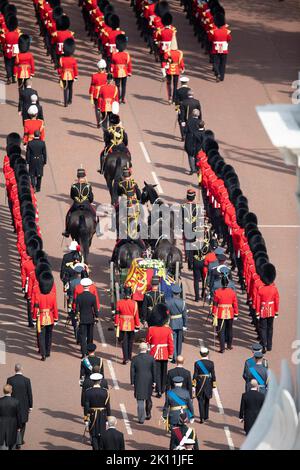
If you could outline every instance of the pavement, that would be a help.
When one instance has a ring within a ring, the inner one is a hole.
[[[64,218],[70,203],[69,189],[81,164],[87,169],[88,178],[94,189],[96,204],[109,203],[109,194],[103,177],[97,173],[100,152],[103,146],[101,132],[96,128],[93,108],[89,102],[88,91],[91,74],[96,71],[97,51],[86,35],[77,1],[66,0],[61,3],[71,20],[71,28],[75,33],[79,66],[79,80],[75,84],[75,94],[72,106],[64,109],[57,76],[45,52],[35,20],[32,2],[16,0],[20,25],[23,31],[33,35],[32,49],[37,66],[33,87],[38,90],[43,105],[46,125],[46,142],[49,157],[41,192],[37,194],[43,240],[52,265],[57,285],[60,321],[54,332],[51,358],[42,363],[36,349],[35,332],[26,326],[26,306],[21,294],[19,268],[15,240],[5,199],[3,177],[0,186],[0,339],[6,345],[6,363],[0,366],[1,385],[11,375],[16,362],[23,363],[25,375],[31,377],[34,395],[34,408],[27,428],[24,449],[61,450],[89,450],[88,441],[82,437],[84,432],[79,383],[80,351],[74,343],[70,326],[66,328],[59,271],[62,256],[69,243],[60,236],[64,226]],[[224,159],[235,167],[251,210],[257,214],[270,257],[277,269],[277,283],[280,293],[280,317],[275,321],[274,350],[266,355],[271,368],[278,376],[282,358],[290,359],[296,324],[296,277],[298,262],[298,234],[299,222],[295,198],[296,180],[293,168],[286,167],[277,151],[272,146],[255,112],[255,106],[270,103],[290,103],[292,90],[291,83],[298,78],[299,6],[297,1],[274,2],[270,0],[246,2],[223,1],[233,36],[225,81],[217,84],[212,77],[210,65],[193,34],[178,2],[172,0],[170,4],[178,32],[178,44],[184,53],[187,74],[196,97],[200,99],[206,127],[214,131]],[[127,0],[112,1],[129,38],[129,48],[133,61],[133,76],[129,79],[126,105],[121,105],[120,115],[129,137],[129,147],[133,157],[134,176],[139,184],[159,182],[162,197],[168,202],[183,202],[188,186],[198,187],[196,179],[188,175],[188,164],[175,122],[174,108],[167,103],[165,85],[161,83],[159,66],[146,48],[136,27],[134,14]],[[197,406],[195,427],[202,450],[238,449],[244,440],[244,433],[238,418],[240,399],[245,387],[241,376],[244,361],[250,354],[250,347],[256,338],[248,316],[244,298],[239,291],[240,318],[234,325],[234,349],[220,356],[211,325],[207,320],[207,308],[193,301],[192,276],[185,266],[183,274],[189,311],[189,324],[183,348],[186,367],[192,370],[194,361],[198,359],[199,339],[211,349],[210,358],[215,362],[218,390],[211,402],[210,421],[200,426]],[[143,425],[137,423],[136,406],[129,378],[129,365],[122,365],[121,350],[115,343],[109,305],[109,263],[114,241],[94,238],[89,258],[93,277],[99,290],[102,307],[96,340],[98,351],[105,361],[105,374],[110,383],[112,412],[118,419],[118,427],[125,435],[126,449],[167,449],[170,439],[160,422],[163,399],[154,398],[153,417]],[[12,131],[22,132],[22,122],[17,113],[17,87],[11,84],[7,89],[6,103],[1,106],[0,151],[5,155],[5,137]],[[4,68],[1,60],[0,75],[4,80]]]

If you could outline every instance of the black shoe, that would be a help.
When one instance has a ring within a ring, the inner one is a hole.
[[[226,350],[223,349],[219,350],[219,353],[223,354],[225,351]]]
[[[17,82],[15,77],[12,77],[12,83],[16,83]]]
[[[46,358],[49,357],[50,357],[50,353],[48,353],[47,355],[46,353]]]
[[[263,347],[262,352],[264,354],[266,354],[267,350],[265,347]]]
[[[147,415],[145,419],[148,420],[152,419],[151,418],[151,414],[150,414],[148,415]]]
[[[200,300],[200,299],[196,297],[194,301],[197,302],[201,301]]]
[[[162,396],[162,394],[161,393],[157,393],[156,396],[157,398],[161,398]]]
[[[29,328],[33,328],[34,327],[34,323],[29,323],[28,326]]]
[[[232,350],[233,348],[233,346],[228,346],[227,344],[227,348],[228,350]]]
[[[67,239],[69,237],[69,233],[66,231],[64,232],[62,232],[62,236],[66,237]]]
[[[16,449],[18,450],[21,449],[21,445],[16,445]]]
[[[142,421],[138,420],[138,424],[144,424],[144,421]]]
[[[125,365],[126,365],[128,361],[124,360],[123,360],[122,364]]]
[[[45,361],[46,359],[45,355],[44,357],[43,355],[41,358],[41,361]]]
[[[200,424],[203,424],[204,422],[204,420],[202,419],[200,419]]]
[[[268,347],[267,346],[267,350],[268,352],[272,351],[272,348]]]
[[[193,175],[194,172],[193,171],[189,171],[188,175],[189,173],[189,175]]]

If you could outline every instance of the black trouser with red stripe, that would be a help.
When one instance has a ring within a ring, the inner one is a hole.
[[[213,66],[214,72],[216,77],[219,77],[221,81],[223,81],[225,76],[225,72],[227,59],[227,54],[212,54],[213,60]]]
[[[73,89],[73,80],[63,80],[63,84],[64,100],[64,106],[66,107],[67,105],[72,103]]]
[[[115,83],[119,91],[119,99],[120,101],[124,101],[125,100],[126,90],[127,81],[127,77],[123,77],[121,78],[115,78]]]
[[[171,100],[171,98],[174,103],[175,101],[177,88],[178,86],[178,80],[179,76],[177,75],[168,75],[166,76],[167,80],[167,85],[168,99]],[[172,77],[173,79],[173,92],[172,89]]]
[[[131,360],[132,355],[132,351],[134,339],[134,331],[122,331],[120,332],[119,341],[123,343],[122,344],[123,357],[123,361],[126,361]]]

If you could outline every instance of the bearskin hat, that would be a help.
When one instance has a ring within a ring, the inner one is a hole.
[[[236,174],[234,169],[232,165],[226,164],[223,170],[223,177],[225,177],[225,175],[230,174]]]
[[[6,143],[7,147],[13,144],[18,146],[19,148],[21,144],[21,137],[18,133],[14,132],[13,132],[9,134],[8,135],[6,139]]]
[[[122,52],[126,50],[128,41],[126,35],[124,34],[119,34],[116,38],[116,47],[119,52]]]
[[[120,19],[118,15],[114,14],[113,13],[110,19],[110,23],[111,23],[110,25],[113,30],[114,30],[120,27]]]
[[[225,19],[225,18],[224,14],[220,13],[217,13],[214,17],[214,24],[215,24],[217,28],[219,28],[225,25],[226,24]]]
[[[33,257],[35,251],[39,250],[40,249],[40,245],[38,240],[36,239],[38,238],[31,237],[27,243],[26,244],[26,251],[28,255],[28,256]],[[29,233],[28,231],[27,233]]]
[[[172,15],[168,12],[162,15],[161,20],[164,26],[168,26],[172,24],[173,19]]]
[[[47,255],[45,251],[43,250],[37,250],[34,255],[33,260],[33,261],[35,265],[42,259],[47,259]]]
[[[222,170],[225,164],[224,160],[222,159],[221,159],[216,163],[215,168],[214,170],[218,178],[219,177],[220,177],[222,173]]]
[[[71,56],[74,54],[75,50],[75,42],[73,38],[69,38],[64,41],[63,46],[64,55],[67,57]]]
[[[24,191],[23,193],[19,195],[20,204],[21,204],[26,201],[26,202],[30,202],[31,204],[32,200],[30,191]]]
[[[247,205],[248,205],[248,200],[244,195],[240,195],[236,200],[236,204],[239,204],[241,202]]]
[[[252,223],[256,224],[257,226],[258,220],[256,214],[252,212],[249,212],[246,217],[245,220],[245,224]]]
[[[260,252],[267,253],[267,250],[265,244],[258,242],[251,247],[251,250],[253,254],[253,255],[255,259],[255,253]]]
[[[49,261],[45,258],[44,257],[40,263],[39,261],[36,265],[35,272],[36,277],[39,278],[42,273],[45,272],[51,272],[51,269]]]
[[[11,15],[16,16],[17,16],[17,7],[13,4],[7,3],[5,4],[3,12],[5,16]]]
[[[242,192],[240,188],[236,187],[231,187],[233,188],[229,188],[229,197],[230,201],[234,204],[238,197],[242,195]]]
[[[29,225],[29,224],[34,223],[36,227],[35,218],[35,217],[30,214],[25,214],[27,215],[22,218],[22,224],[23,228],[27,226],[28,224],[28,227],[31,227]],[[28,229],[30,230],[31,228]],[[24,231],[25,233],[25,230]]]
[[[209,162],[209,159],[216,155],[219,156],[220,156],[218,149],[212,149],[206,152],[206,154]]]
[[[214,168],[217,162],[221,160],[220,159],[218,155],[215,155],[211,157],[209,161],[209,163],[212,169],[214,170]]]
[[[27,34],[22,34],[19,38],[18,42],[19,50],[22,53],[28,52],[28,51],[30,47],[30,36]]]
[[[157,3],[154,10],[155,14],[160,17],[164,16],[168,11],[169,13],[169,5],[167,1],[162,0]]]
[[[6,147],[8,157],[9,157],[14,154],[15,155],[21,155],[21,149],[19,145],[16,143],[12,142],[7,145],[7,149]]]
[[[56,22],[57,30],[62,31],[68,30],[70,26],[70,21],[69,17],[65,14],[63,14],[63,15],[57,18]]]
[[[107,4],[104,9],[105,10],[102,10],[104,14],[104,16],[108,15],[109,14],[113,14],[115,9],[114,10],[114,6],[108,2],[107,3]]]
[[[247,213],[249,209],[247,203],[241,202],[240,201],[237,205],[236,202],[234,205],[237,213],[239,211],[237,210],[243,209],[247,210]],[[244,228],[244,223],[243,226]]]
[[[25,208],[22,212],[22,221],[31,219],[35,221],[35,211],[32,204],[31,203],[32,208],[30,207]]]
[[[50,293],[53,287],[54,283],[54,279],[52,274],[51,271],[46,271],[41,273],[38,279],[39,284],[40,292],[45,295]]]
[[[261,234],[253,234],[252,238],[248,238],[248,242],[251,249],[252,251],[252,246],[256,246],[258,243],[263,245],[266,246],[265,241]]]
[[[27,175],[23,175],[19,178],[18,183],[19,186],[24,185],[24,186],[26,185],[30,187],[30,181],[28,173]]]
[[[245,208],[240,208],[239,210],[238,208],[237,215],[237,222],[239,226],[243,228],[243,217],[247,214],[248,210]]]
[[[8,4],[8,0],[1,0],[0,3],[0,9],[1,13],[4,13],[5,9]]]
[[[115,114],[111,114],[110,119],[110,124],[113,125],[118,125],[120,122],[120,118],[119,116]]]
[[[100,0],[97,2],[98,6],[102,12],[104,11],[105,7],[109,5],[109,1],[107,0]]]
[[[168,321],[169,317],[167,308],[165,304],[157,303],[154,307],[151,314],[150,319],[150,324],[148,321],[149,326],[161,326],[165,325]]]
[[[228,177],[227,174],[224,178],[224,184],[227,189],[232,187],[236,187],[239,188],[240,186],[239,180],[237,176],[238,175]]]
[[[22,221],[22,224],[24,233],[27,232],[32,231],[36,231],[37,234],[37,229],[35,221],[31,219],[29,220],[27,219],[26,221]]]
[[[249,231],[256,229],[257,229],[257,225],[254,223],[247,223],[244,228],[246,236],[248,235]]]
[[[58,6],[53,9],[52,16],[54,21],[58,21],[56,20],[63,15],[63,8],[60,6]]]
[[[17,17],[13,15],[9,15],[6,20],[6,24],[7,28],[10,32],[16,30],[18,26],[18,21]]]
[[[60,0],[48,0],[50,5],[52,8],[56,8],[56,7],[60,6],[60,2],[61,4]]]
[[[202,135],[204,141],[208,139],[208,138],[214,140],[215,140],[215,135],[213,131],[209,129],[207,131],[206,129]]]
[[[257,235],[262,236],[261,232],[258,229],[256,225],[255,228],[251,230],[248,231],[247,236],[248,239],[252,239],[253,237]]]
[[[258,256],[255,260],[255,266],[258,274],[260,275],[261,273],[261,269],[262,265],[268,262],[269,260],[267,255],[265,254]]]
[[[208,138],[204,140],[203,145],[203,149],[206,154],[211,150],[213,149],[215,150],[219,150],[219,146],[217,142],[213,139],[212,138]]]
[[[268,285],[272,284],[275,280],[276,276],[276,269],[274,265],[270,263],[266,263],[260,267],[260,275],[261,279],[264,284]]]
[[[36,239],[38,236],[36,230],[27,230],[29,231],[25,232],[24,233],[25,244],[27,245],[31,239]]]
[[[270,259],[268,257],[268,255],[266,251],[260,251],[260,250],[253,252],[253,249],[252,251],[254,260],[256,261],[259,257],[264,257],[268,259],[266,260]]]

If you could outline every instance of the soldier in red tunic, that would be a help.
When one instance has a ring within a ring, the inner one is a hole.
[[[125,103],[126,88],[127,81],[127,77],[132,75],[132,64],[130,54],[126,51],[127,45],[127,37],[123,34],[119,34],[116,38],[116,45],[117,51],[112,54],[111,65],[111,72],[114,78],[116,86],[118,87],[120,100],[123,103]]]
[[[224,353],[225,349],[225,343],[227,343],[227,349],[232,350],[233,330],[233,320],[238,318],[238,305],[236,293],[233,289],[227,287],[229,282],[227,276],[222,276],[222,288],[217,289],[214,294],[213,302],[213,306],[212,313],[214,317],[214,326],[216,326],[220,344],[220,353]]]
[[[51,348],[53,326],[58,323],[58,313],[55,288],[53,275],[50,271],[42,272],[38,280],[39,291],[36,294],[34,298],[33,313],[33,320],[37,327],[37,332],[39,349],[41,356],[41,360],[44,361],[50,356]]]
[[[16,55],[14,69],[14,74],[18,81],[19,94],[24,88],[25,90],[27,80],[34,76],[35,69],[33,55],[29,52],[30,44],[30,36],[26,34],[22,34],[19,38],[18,45],[19,49],[19,53]]]
[[[107,43],[106,41],[105,45],[106,46],[105,51],[108,64],[109,68],[111,64],[111,62],[112,54],[116,52],[117,51],[116,42],[116,37],[121,34],[125,34],[125,32],[120,29],[120,20],[118,16],[114,14],[112,14],[110,18],[110,25],[112,29],[111,30],[108,34],[107,39]]]
[[[162,60],[165,53],[171,50],[172,45],[177,47],[176,34],[177,30],[172,24],[173,19],[171,13],[165,13],[161,19],[163,24],[163,28],[158,28],[155,35],[155,41],[158,45],[160,54]]]
[[[134,341],[134,334],[136,330],[139,330],[140,326],[140,322],[138,310],[138,306],[137,302],[131,299],[132,291],[130,287],[126,286],[124,289],[124,299],[122,299],[117,302],[115,319],[116,335],[122,343],[123,357],[123,364],[126,364],[130,359],[131,361],[133,343]]]
[[[256,315],[259,320],[259,326],[260,340],[263,347],[263,353],[272,350],[273,326],[274,318],[278,318],[279,304],[279,295],[278,290],[274,283],[276,276],[276,268],[270,263],[264,263],[259,272],[261,280],[265,284],[258,288],[255,307],[256,311]]]
[[[57,31],[53,33],[52,38],[52,42],[54,50],[54,54],[53,55],[55,64],[55,68],[58,68],[59,64],[59,59],[64,53],[63,49],[65,39],[73,38],[74,34],[73,32],[69,30],[70,24],[69,16],[65,15],[65,14],[57,18],[56,23]]]
[[[102,58],[97,64],[98,72],[93,74],[91,78],[91,82],[89,90],[90,99],[92,104],[94,104],[96,118],[97,128],[100,128],[100,121],[101,117],[100,112],[98,108],[98,100],[100,92],[100,88],[107,83],[106,61]]]
[[[114,102],[119,102],[119,95],[117,86],[113,82],[113,76],[109,73],[107,77],[107,84],[103,85],[100,90],[98,101],[98,109],[100,110],[102,118],[102,125],[103,129],[107,129],[110,124],[110,117],[112,113],[113,105]]]
[[[18,28],[18,20],[16,16],[8,16],[6,20],[6,25],[7,31],[3,33],[1,39],[4,58],[5,65],[7,76],[7,84],[15,83],[14,70],[15,58],[19,51],[18,42],[20,34],[20,30]]]
[[[174,350],[174,346],[172,329],[168,326],[169,316],[167,308],[164,304],[158,304],[152,309],[151,320],[153,326],[149,327],[146,338],[146,342],[150,345],[150,354],[155,358],[156,372],[156,387],[157,397],[160,398],[165,391],[166,387],[167,376],[168,360],[172,361]]]
[[[69,38],[64,41],[63,48],[64,55],[60,57],[59,62],[58,73],[63,87],[64,99],[64,106],[66,107],[72,103],[73,90],[73,86],[74,80],[78,80],[78,70],[77,61],[73,56],[75,49],[75,42],[73,38]]]
[[[215,28],[211,29],[209,33],[209,40],[211,41],[212,45],[211,53],[212,55],[214,72],[216,77],[217,82],[224,80],[228,51],[228,44],[231,40],[231,32],[225,23],[225,17],[221,14],[216,14],[214,20]]]
[[[176,95],[178,84],[179,75],[184,73],[184,67],[183,52],[179,50],[174,46],[171,46],[171,50],[165,53],[163,59],[162,65],[162,69],[163,77],[167,77],[167,88],[168,98],[169,104],[175,103]],[[172,89],[172,79],[173,81],[173,92]]]
[[[40,130],[40,139],[44,141],[45,139],[45,134],[44,121],[40,119],[37,119],[38,111],[38,110],[37,106],[33,105],[28,108],[28,114],[32,117],[29,119],[25,119],[24,122],[24,133],[23,142],[25,147],[27,146],[28,142],[34,139],[34,132],[38,130],[39,132]]]

